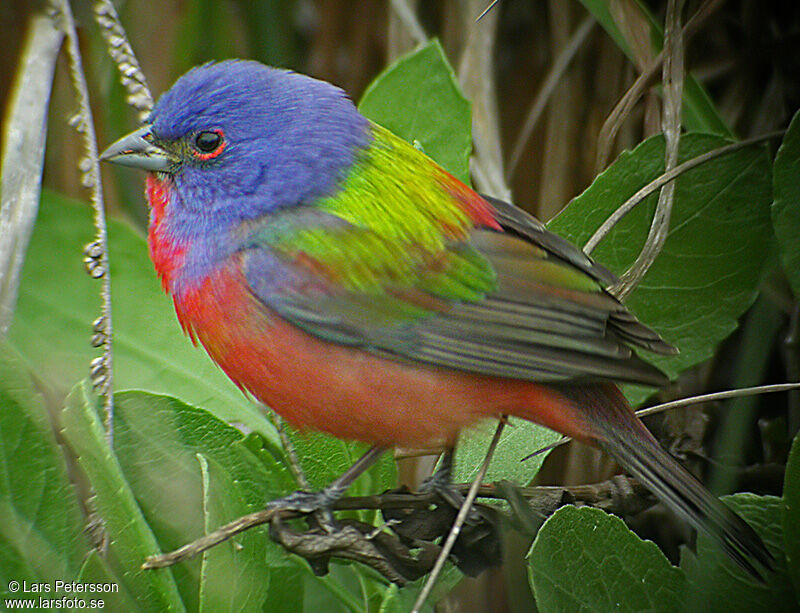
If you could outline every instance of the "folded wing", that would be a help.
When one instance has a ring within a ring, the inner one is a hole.
[[[433,248],[405,241],[312,206],[293,207],[272,215],[254,228],[244,256],[244,273],[256,297],[291,323],[322,339],[358,347],[391,358],[484,374],[543,382],[607,379],[657,385],[665,384],[666,378],[659,370],[635,356],[633,346],[666,354],[675,350],[639,321],[602,288],[615,277],[565,240],[547,231],[538,221],[512,205],[492,200],[501,230],[476,227]]]

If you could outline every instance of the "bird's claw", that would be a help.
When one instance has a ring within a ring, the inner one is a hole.
[[[285,497],[267,503],[267,509],[275,509],[277,518],[278,512],[293,512],[308,515],[308,520],[314,527],[318,527],[330,534],[336,531],[336,523],[332,513],[331,507],[337,498],[333,497],[326,489],[318,492],[297,491]]]
[[[274,509],[282,511],[290,511],[303,514],[308,514],[313,513],[322,509],[329,509],[334,499],[324,490],[317,492],[297,491],[282,498],[271,501],[267,503],[267,509]]]
[[[452,507],[457,511],[462,507],[465,502],[465,498],[452,484],[451,480],[450,469],[444,470],[437,470],[433,475],[422,482],[419,488],[420,493],[434,492],[446,503]],[[481,522],[482,518],[478,512],[472,507],[468,513],[466,519],[466,524],[475,525]]]

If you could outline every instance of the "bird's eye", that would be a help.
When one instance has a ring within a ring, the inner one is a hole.
[[[193,141],[194,148],[196,149],[196,157],[205,160],[211,159],[220,154],[225,144],[224,136],[221,130],[213,130],[211,131],[202,131],[196,134]]]

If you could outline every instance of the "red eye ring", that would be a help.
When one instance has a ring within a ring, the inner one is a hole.
[[[219,129],[198,132],[194,137],[192,141],[193,153],[196,158],[202,160],[209,160],[215,158],[224,150],[226,143],[223,131]]]

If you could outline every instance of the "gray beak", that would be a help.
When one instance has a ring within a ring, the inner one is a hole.
[[[157,171],[168,172],[175,167],[177,160],[168,152],[152,143],[151,126],[146,125],[141,128],[121,138],[108,147],[99,157],[100,160],[150,171]]]

